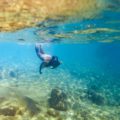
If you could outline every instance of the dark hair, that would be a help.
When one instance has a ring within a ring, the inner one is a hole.
[[[60,61],[59,61],[57,56],[53,56],[50,62],[50,65],[54,67],[55,68],[59,66],[60,65]]]

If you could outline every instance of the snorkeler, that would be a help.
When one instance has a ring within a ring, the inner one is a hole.
[[[44,53],[43,49],[41,48],[41,44],[37,43],[36,42],[35,48],[37,56],[42,60],[42,63],[40,65],[39,72],[41,75],[42,71],[41,70],[46,67],[51,67],[49,68],[53,69],[57,67],[62,63],[59,61],[57,56],[54,56]]]

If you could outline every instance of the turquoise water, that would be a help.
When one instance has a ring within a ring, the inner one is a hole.
[[[69,101],[70,99],[70,107],[66,116],[60,119],[66,120],[69,116],[70,118],[69,113],[72,113],[71,118],[77,120],[87,117],[89,119],[103,119],[108,120],[110,115],[115,120],[120,118],[119,113],[119,107],[120,103],[119,99],[120,85],[120,63],[119,65],[120,57],[119,53],[120,49],[120,44],[116,43],[100,43],[78,44],[48,44],[43,43],[42,45],[44,50],[48,53],[54,55],[58,55],[59,59],[64,63],[58,68],[53,70],[49,69],[44,69],[43,74],[39,75],[39,70],[40,60],[37,58],[34,47],[34,44],[29,44],[23,45],[15,43],[0,43],[0,49],[0,80],[1,88],[5,91],[10,91],[14,92],[13,98],[16,98],[16,94],[21,97],[26,96],[36,101],[40,104],[40,108],[48,109],[50,108],[45,106],[48,102],[48,98],[50,97],[50,93],[52,89],[58,87],[64,91],[68,96]],[[100,95],[100,97],[96,98],[95,95]],[[89,98],[89,91],[92,97]],[[7,93],[7,97],[11,96],[11,92],[9,96]],[[36,116],[37,120],[40,117]],[[47,114],[43,112],[42,114]],[[86,114],[85,116],[81,115]],[[29,118],[29,114],[27,117]],[[101,112],[101,114],[98,113]]]
[[[113,10],[104,11],[98,16],[92,19],[86,19],[73,21],[63,22],[58,21],[50,19],[39,24],[37,28],[27,28],[19,31],[13,32],[1,32],[0,35],[0,84],[1,88],[0,93],[0,114],[1,120],[7,120],[6,115],[10,119],[20,120],[24,120],[28,119],[33,120],[97,120],[120,120],[120,41],[120,15],[119,11]],[[39,75],[39,66],[41,62],[37,56],[35,52],[35,42],[41,42],[42,46],[46,53],[58,56],[62,63],[58,68],[52,70],[48,68],[43,70],[43,74]],[[65,105],[68,105],[67,110],[62,110],[59,108],[51,107],[48,100],[50,97],[51,91],[55,88],[65,93],[67,97],[63,98],[61,105],[63,109],[65,109]],[[12,107],[13,111],[10,108]],[[4,110],[2,109],[7,108]]]

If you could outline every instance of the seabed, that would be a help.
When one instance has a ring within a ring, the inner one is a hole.
[[[81,77],[78,81],[79,75],[75,78],[76,74],[72,74],[66,70],[60,69],[59,72],[61,74],[50,73],[45,76],[40,77],[40,76],[35,74],[35,73],[29,75],[24,73],[18,76],[14,71],[7,76],[4,70],[4,74],[6,76],[1,76],[0,85],[0,120],[119,120],[120,118],[120,107],[118,102],[118,104],[114,102],[110,103],[108,98],[105,96],[110,96],[111,94],[111,100],[110,101],[114,100],[109,89],[104,88],[104,87],[99,90],[98,86],[90,85],[89,83],[90,81],[94,81],[94,82],[101,79],[102,82],[105,78],[104,76],[102,77],[97,74],[97,75],[92,76],[92,73],[85,77],[85,73],[81,73]]]

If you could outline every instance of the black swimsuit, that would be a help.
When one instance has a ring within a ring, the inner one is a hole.
[[[48,64],[48,66],[53,66],[53,68],[57,67],[60,63],[58,60],[58,57],[56,56],[52,56],[52,58]]]

